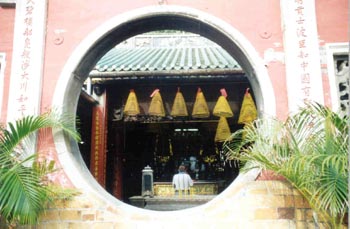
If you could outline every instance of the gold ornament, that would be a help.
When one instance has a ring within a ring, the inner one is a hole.
[[[158,88],[152,94],[151,96],[152,98],[148,113],[151,115],[155,116],[164,117],[165,115],[165,111],[161,95]]]
[[[231,133],[230,128],[228,124],[227,119],[224,117],[220,117],[217,128],[215,138],[215,142],[223,142],[231,136]]]
[[[221,89],[221,94],[223,94],[219,97],[217,102],[213,110],[213,115],[220,117],[233,117],[233,113],[228,102],[226,98],[227,96],[225,89]]]
[[[124,114],[127,116],[132,116],[140,114],[140,111],[138,101],[135,93],[133,89],[131,89],[129,94],[127,100],[126,104],[124,108]]]
[[[242,104],[238,121],[238,123],[243,124],[249,123],[253,121],[257,118],[257,110],[255,104],[251,95],[249,92],[249,88],[247,88],[244,96]]]
[[[204,95],[200,88],[198,88],[198,89],[195,102],[193,107],[192,116],[194,118],[208,118],[210,115],[209,109]]]
[[[181,117],[188,116],[188,113],[185,101],[183,96],[178,87],[178,90],[175,97],[171,112],[171,116],[177,117]]]

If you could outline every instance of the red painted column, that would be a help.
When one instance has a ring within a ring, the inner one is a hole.
[[[123,132],[123,128],[119,127],[118,126],[115,130],[114,135],[115,133],[114,139],[116,148],[114,152],[113,153],[115,154],[113,166],[114,177],[113,178],[113,196],[121,200],[123,199],[123,175],[122,177],[123,171],[123,161],[124,157],[123,150],[123,137],[124,139]]]
[[[107,99],[106,92],[104,92],[102,102],[103,100],[103,104],[98,105],[93,108],[92,121],[92,129],[91,148],[91,152],[90,169],[91,173],[95,178],[101,186],[105,188],[106,180],[106,145],[107,137],[106,139],[107,133]]]

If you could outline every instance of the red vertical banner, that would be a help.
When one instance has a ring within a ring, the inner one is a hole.
[[[104,166],[103,177],[104,183],[103,187],[105,187],[106,179],[106,175],[107,167],[106,169],[107,163],[107,142],[108,124],[108,116],[107,95],[105,91],[104,96],[104,110],[103,108],[104,114],[104,123],[103,127],[104,127],[103,131],[104,135],[103,134],[104,150]]]
[[[101,186],[105,188],[106,178],[106,156],[107,134],[107,105],[105,93],[102,98],[103,103],[93,108],[92,124],[92,128],[91,135],[92,133],[91,142],[91,151],[90,170],[92,174]]]

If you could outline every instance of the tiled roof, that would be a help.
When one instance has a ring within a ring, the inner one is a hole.
[[[136,48],[119,47],[113,48],[100,59],[91,73],[90,75],[117,72],[121,74],[124,72],[159,72],[163,71],[168,72],[174,71],[179,72],[193,72],[203,70],[207,72],[218,70],[223,71],[221,72],[228,71],[242,72],[241,68],[235,60],[223,49],[219,46],[209,46],[205,47],[134,47]]]

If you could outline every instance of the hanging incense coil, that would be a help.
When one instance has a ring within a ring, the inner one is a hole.
[[[194,118],[208,118],[210,115],[209,109],[204,95],[200,88],[198,88],[198,89],[195,102],[193,107],[192,116]]]
[[[140,110],[138,102],[136,95],[136,94],[133,89],[131,89],[126,102],[124,109],[124,114],[127,116],[134,116],[140,114]]]
[[[188,113],[185,101],[183,96],[178,87],[178,90],[175,97],[171,112],[171,116],[177,117],[181,117],[188,116]]]
[[[152,94],[151,96],[152,98],[149,108],[148,113],[153,116],[164,117],[165,115],[165,111],[161,95],[158,88]]]
[[[238,121],[238,123],[243,124],[249,123],[253,121],[257,118],[257,110],[253,99],[249,91],[249,88],[247,88],[244,96],[242,104]]]
[[[231,133],[230,128],[228,124],[227,119],[224,117],[220,117],[217,128],[215,138],[215,142],[223,142],[230,137]]]
[[[227,95],[225,89],[222,89],[220,90],[222,95],[219,97],[217,102],[213,110],[213,115],[220,117],[233,117],[233,113],[229,104],[226,98]]]

